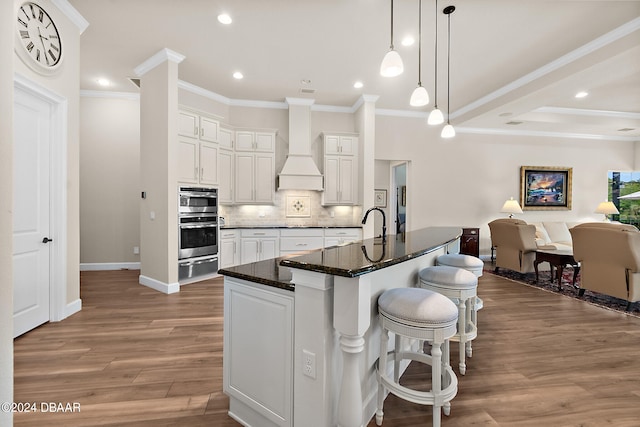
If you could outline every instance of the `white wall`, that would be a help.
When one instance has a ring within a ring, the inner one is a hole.
[[[140,229],[138,220],[140,195],[140,104],[138,99],[93,97],[83,96],[80,101],[81,112],[80,117],[80,263],[107,263],[140,262],[139,255],[134,254],[133,248],[140,245]]]
[[[2,1],[0,5],[0,63],[4,65],[0,67],[0,241],[0,402],[13,402],[13,287],[12,264],[12,208],[11,204],[13,184],[12,162],[13,118],[13,65],[14,15],[14,2]],[[0,411],[0,426],[11,426],[13,417],[11,412]]]
[[[526,211],[517,217],[526,221],[599,219],[593,212],[598,203],[607,198],[607,171],[612,170],[630,170],[634,168],[635,144],[630,142],[597,141],[546,137],[479,135],[458,133],[453,140],[444,140],[439,137],[440,128],[430,128],[423,120],[377,116],[376,158],[392,160],[411,159],[413,165],[407,178],[412,192],[407,206],[413,229],[434,225],[455,225],[480,227],[480,254],[490,254],[490,238],[487,223],[494,219],[506,215],[499,212],[505,200],[512,196],[519,200],[520,184],[520,166],[564,166],[573,168],[572,210],[559,211]]]

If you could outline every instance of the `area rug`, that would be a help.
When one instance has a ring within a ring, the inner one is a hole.
[[[582,297],[578,296],[579,290],[572,287],[573,269],[569,267],[564,269],[562,290],[558,290],[558,286],[557,281],[551,282],[551,276],[549,271],[539,271],[539,279],[537,283],[535,273],[531,273],[521,274],[512,270],[500,269],[497,273],[492,269],[484,269],[485,272],[506,278],[513,281],[521,283],[555,293],[582,300],[595,305],[612,310],[622,312],[636,317],[640,317],[640,302],[634,303],[631,307],[630,311],[626,311],[627,301],[625,300],[586,290]],[[575,284],[579,287],[580,281],[579,274]]]

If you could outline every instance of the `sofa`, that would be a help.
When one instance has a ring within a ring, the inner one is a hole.
[[[524,220],[512,218],[500,218],[489,223],[492,245],[496,250],[496,269],[505,268],[522,273],[534,272],[535,251],[547,249],[572,250],[572,240],[570,229],[580,223],[574,222],[548,221],[528,223]]]
[[[592,291],[623,299],[628,302],[627,309],[631,308],[632,303],[640,300],[640,231],[632,225],[616,223],[596,222],[580,224],[570,229],[573,245],[574,259],[581,263],[581,283],[580,296],[587,290]]]

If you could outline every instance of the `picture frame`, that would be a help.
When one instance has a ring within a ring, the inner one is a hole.
[[[572,167],[523,166],[521,166],[520,189],[520,204],[523,210],[571,210],[572,190]]]
[[[374,192],[374,206],[377,207],[386,208],[387,206],[387,190],[385,189],[375,189]]]
[[[401,188],[401,203],[400,201],[401,206],[406,206],[406,185],[403,185]]]

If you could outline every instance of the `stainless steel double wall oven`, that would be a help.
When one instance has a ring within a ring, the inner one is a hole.
[[[179,210],[178,214],[179,230],[179,281],[216,272],[218,268],[218,207],[217,188],[179,187]]]

